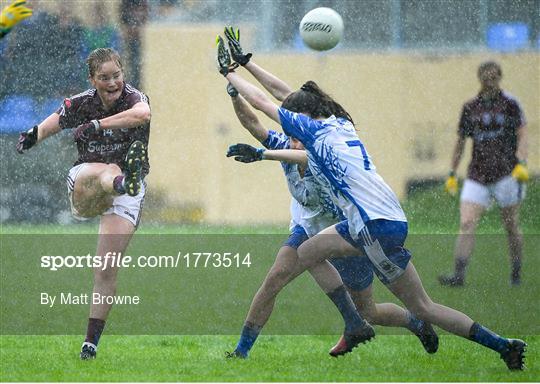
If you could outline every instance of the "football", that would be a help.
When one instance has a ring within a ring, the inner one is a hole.
[[[320,7],[309,11],[301,20],[299,28],[302,39],[309,48],[319,51],[325,51],[334,48],[340,41],[342,37],[344,25],[341,16],[333,9],[325,7]]]

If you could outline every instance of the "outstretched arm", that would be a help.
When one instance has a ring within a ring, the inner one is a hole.
[[[306,152],[304,150],[286,149],[280,150],[264,150],[262,160],[268,160],[283,161],[289,163],[293,163],[301,165],[307,168],[308,161]]]
[[[38,143],[51,136],[61,131],[59,123],[59,116],[57,113],[53,113],[49,116],[38,125]]]
[[[136,103],[129,109],[108,117],[79,125],[74,131],[74,137],[76,141],[81,140],[87,140],[90,134],[98,132],[102,130],[108,129],[112,130],[117,129],[126,129],[135,128],[149,122],[151,117],[150,108],[147,102],[141,101]]]
[[[119,129],[134,128],[149,122],[151,118],[150,106],[145,102],[139,102],[134,104],[132,108],[111,116],[99,120],[100,129]]]
[[[270,118],[280,124],[281,124],[278,112],[278,106],[272,102],[266,94],[234,72],[228,72],[225,77],[238,91],[252,107],[266,114]]]
[[[268,92],[279,101],[283,101],[292,91],[290,87],[283,81],[251,61],[252,54],[250,53],[245,54],[240,43],[240,30],[231,26],[225,26],[224,33],[227,39],[229,47],[233,60],[238,64],[245,67]]]
[[[283,81],[256,64],[252,60],[244,66],[255,78],[273,97],[282,102],[292,93],[292,89]]]
[[[57,113],[53,113],[47,117],[47,118],[37,125],[25,132],[21,132],[16,146],[16,150],[21,154],[25,151],[31,148],[38,143],[51,136],[57,133],[61,130],[59,123],[59,116]]]
[[[237,90],[229,83],[227,90],[230,96],[236,114],[243,127],[255,138],[262,143],[268,139],[268,130],[262,125],[257,117],[243,97],[239,95]]]
[[[235,160],[240,162],[249,163],[264,160],[273,160],[282,162],[293,163],[306,167],[308,162],[307,155],[304,150],[281,149],[279,150],[268,150],[264,148],[256,148],[248,144],[239,143],[230,146],[226,155],[228,157],[234,157]]]
[[[238,66],[232,64],[230,55],[221,36],[216,36],[217,54],[217,62],[219,71],[246,100],[254,108],[261,111],[273,120],[280,124],[281,124],[278,112],[278,106],[272,102],[266,94],[234,72],[234,69]]]

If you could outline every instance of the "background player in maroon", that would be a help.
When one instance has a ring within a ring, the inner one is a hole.
[[[525,118],[517,100],[502,90],[499,85],[502,77],[501,67],[496,62],[490,61],[481,64],[478,69],[478,77],[481,84],[481,89],[478,95],[464,105],[459,125],[458,137],[452,160],[450,175],[446,182],[446,190],[452,194],[456,194],[458,185],[455,173],[461,159],[467,136],[473,140],[472,160],[469,165],[468,174],[463,186],[460,201],[460,234],[457,240],[455,251],[455,274],[439,276],[439,280],[442,285],[459,286],[464,285],[465,271],[473,251],[475,240],[475,231],[479,220],[486,209],[490,206],[493,197],[501,208],[501,217],[508,236],[510,260],[512,266],[511,283],[515,285],[520,284],[520,279],[523,239],[519,225],[519,207],[525,193],[525,184],[529,178],[526,166],[527,152],[527,134]]]
[[[149,135],[151,113],[147,97],[141,92],[124,82],[122,63],[117,52],[109,48],[100,48],[91,52],[87,60],[90,82],[93,88],[64,100],[63,105],[43,121],[28,131],[21,133],[16,149],[21,153],[63,129],[74,128],[74,136],[79,156],[67,178],[69,196],[73,214],[78,220],[100,216],[99,235],[96,254],[102,256],[114,251],[118,255],[124,252],[138,224],[145,192],[144,177],[150,170],[146,151]],[[97,345],[111,307],[107,304],[91,304],[86,340],[82,345],[81,360],[96,357]],[[103,270],[95,268],[93,293],[108,296],[115,296],[116,288],[117,268],[107,268]]]

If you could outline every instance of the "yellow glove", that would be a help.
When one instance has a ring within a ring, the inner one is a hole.
[[[32,9],[25,7],[26,1],[24,0],[16,0],[11,4],[7,6],[1,11],[0,16],[0,37],[2,37],[10,31],[16,24],[32,15]]]
[[[520,182],[524,183],[529,181],[529,174],[525,163],[518,163],[514,168],[511,174],[511,176],[517,180],[519,182]]]
[[[445,182],[445,191],[451,195],[454,196],[457,194],[458,190],[458,180],[454,173],[452,171]]]

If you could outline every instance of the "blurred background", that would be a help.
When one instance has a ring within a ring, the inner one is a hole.
[[[21,156],[13,150],[19,133],[32,127],[59,107],[63,98],[88,89],[85,57],[96,47],[111,46],[119,51],[125,62],[126,80],[149,95],[152,111],[150,150],[151,172],[143,222],[159,224],[201,223],[222,224],[287,224],[290,198],[279,165],[270,162],[242,165],[224,157],[228,145],[238,142],[256,143],[238,124],[222,79],[215,67],[215,37],[228,23],[240,27],[244,49],[254,53],[253,60],[297,89],[308,79],[315,80],[349,111],[381,174],[403,201],[414,186],[443,182],[448,171],[462,105],[480,90],[475,71],[480,63],[488,59],[499,61],[503,70],[502,88],[519,99],[529,124],[529,169],[534,176],[540,173],[540,0],[456,0],[256,1],[122,0],[92,1],[27,1],[35,13],[0,41],[0,222],[71,223],[64,179],[77,154],[69,132],[63,132]],[[345,26],[344,39],[334,50],[321,53],[306,49],[299,36],[298,25],[305,12],[320,5],[333,8],[342,15]],[[464,177],[471,147],[467,148],[458,176]],[[272,121],[260,116],[267,128],[280,129]],[[0,7],[7,5],[8,1],[0,0]]]

